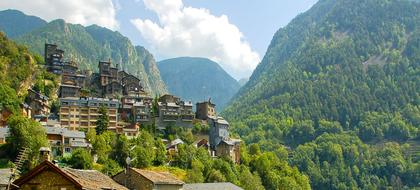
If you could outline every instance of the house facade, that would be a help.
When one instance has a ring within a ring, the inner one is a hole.
[[[68,168],[60,168],[49,161],[44,161],[26,174],[13,182],[12,189],[31,190],[55,190],[53,189],[62,190],[128,190],[127,188],[117,183],[107,176],[98,171],[92,170],[80,170]]]

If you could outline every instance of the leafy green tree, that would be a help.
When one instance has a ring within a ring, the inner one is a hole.
[[[16,94],[17,94],[15,90],[6,85],[2,84],[0,84],[0,111],[7,110],[13,113],[18,113],[19,109],[20,109],[19,105],[21,101],[19,99]]]
[[[26,148],[29,150],[28,159],[30,164],[28,167],[33,166],[38,160],[39,151],[41,147],[48,146],[47,135],[46,137],[45,129],[37,122],[20,115],[16,114],[11,116],[8,121],[9,131],[9,135],[6,140],[7,144],[6,145],[11,159],[14,160],[18,154],[21,149]]]
[[[190,168],[187,172],[187,182],[190,183],[203,183],[204,181],[203,170],[204,172],[204,166],[199,160],[193,159],[191,165],[191,170]]]
[[[101,172],[109,176],[113,176],[117,174],[123,170],[123,169],[117,162],[112,159],[106,159],[108,160],[104,161],[103,168],[102,166]]]
[[[226,182],[226,179],[224,175],[218,170],[212,169],[209,174],[207,181],[208,182],[212,183],[221,182]]]
[[[108,159],[109,155],[113,149],[113,144],[115,136],[113,132],[107,131],[99,135],[96,135],[92,143],[93,148],[93,152],[98,156],[98,161],[99,163],[103,163]]]
[[[88,151],[84,149],[80,148],[78,149],[73,150],[72,154],[69,160],[69,164],[74,168],[79,169],[92,169],[93,165],[93,161],[92,157]]]
[[[133,163],[133,167],[143,168],[151,166],[156,156],[154,148],[155,148],[155,144],[154,139],[152,135],[146,131],[142,130],[139,136],[135,139],[134,140],[135,147],[133,151],[133,155],[132,159],[135,159]]]
[[[240,166],[240,170],[239,179],[242,189],[243,188],[246,190],[263,190],[265,189],[263,185],[262,184],[261,180],[257,173],[252,174],[247,167],[243,166]]]
[[[123,135],[117,135],[112,145],[112,150],[109,155],[111,159],[116,161],[119,165],[123,166],[126,165],[126,159],[129,155],[129,143],[127,137]]]
[[[166,153],[167,155],[166,147],[162,141],[159,138],[155,140],[155,157],[154,161],[153,161],[156,166],[165,164],[167,160]]]
[[[307,121],[303,121],[295,123],[288,131],[286,134],[286,140],[287,140],[289,144],[296,146],[310,141],[313,140],[313,139],[315,135],[315,130],[313,124],[313,122],[309,120],[305,120]]]
[[[107,130],[109,125],[109,119],[107,111],[107,108],[104,106],[100,106],[99,111],[98,109],[99,116],[96,122],[96,132],[97,134],[101,134]]]
[[[386,138],[398,141],[405,141],[411,137],[411,131],[413,131],[415,130],[410,128],[412,127],[409,125],[399,117],[395,117],[388,125],[388,127],[385,133],[385,136]]]

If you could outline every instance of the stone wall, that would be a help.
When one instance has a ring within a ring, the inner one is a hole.
[[[66,190],[77,190],[76,186],[68,180],[59,174],[52,171],[47,170],[37,175],[29,181],[21,186],[20,189],[23,190],[47,190],[47,189],[51,190],[55,190],[55,189],[59,190],[62,188],[66,188]]]

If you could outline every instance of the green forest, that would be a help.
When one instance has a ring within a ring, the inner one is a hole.
[[[254,72],[249,81],[223,113],[226,118],[231,121],[235,132],[248,144],[257,144],[263,151],[274,151],[285,146],[289,149],[289,164],[308,176],[312,189],[398,189],[419,187],[420,175],[420,66],[420,6],[418,2],[402,0],[389,1],[373,0],[365,1],[321,0],[305,13],[298,16],[287,26],[277,31],[262,62]]]

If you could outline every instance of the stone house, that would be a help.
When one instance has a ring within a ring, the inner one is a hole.
[[[143,190],[182,190],[184,182],[178,179],[170,173],[166,172],[161,172],[145,170],[134,168],[130,168],[125,171],[121,172],[113,177],[113,179],[122,185],[130,189]]]
[[[235,163],[240,163],[240,144],[241,140],[235,139],[230,139],[228,140],[223,140],[216,146],[215,151],[215,155],[219,157],[227,156],[228,157]]]
[[[46,43],[44,47],[45,47],[44,52],[44,57],[45,63],[47,70],[48,71],[55,74],[60,75],[62,74],[62,68],[64,64],[63,62],[64,52],[63,50],[59,49],[58,50],[58,46],[54,44],[48,44]]]
[[[32,89],[28,89],[28,94],[26,98],[26,102],[32,109],[31,116],[33,119],[36,115],[39,116],[48,116],[50,112],[49,99],[48,97],[41,94]]]
[[[94,170],[80,170],[68,168],[60,168],[49,161],[44,161],[26,174],[13,182],[14,186],[13,185],[12,189],[33,190],[51,190],[55,189],[60,190],[122,190],[128,190],[127,188],[117,183],[107,176],[98,171]]]
[[[208,99],[210,100],[204,102],[200,102],[196,103],[196,113],[195,118],[198,119],[202,120],[206,120],[210,117],[216,117],[216,111],[215,107],[216,105],[211,102],[211,99]]]
[[[208,123],[210,128],[209,133],[209,141],[210,149],[214,156],[222,157],[226,156],[230,158],[233,162],[238,163],[240,162],[240,144],[241,140],[235,139],[230,138],[229,131],[229,123],[221,117],[208,117]]]
[[[100,61],[98,65],[99,69],[99,85],[102,92],[102,96],[107,97],[113,97],[116,95],[132,96],[136,97],[138,96],[145,95],[146,93],[139,79],[133,75],[129,74],[124,71],[119,71],[119,66],[117,63],[116,67],[112,67],[112,63],[109,61]]]

